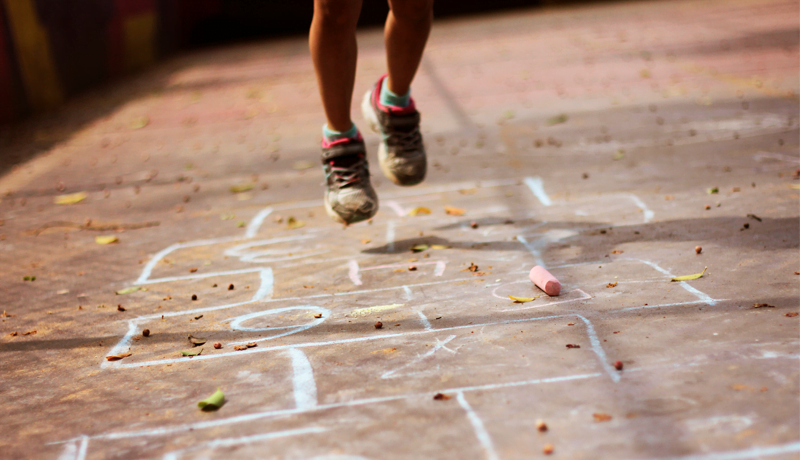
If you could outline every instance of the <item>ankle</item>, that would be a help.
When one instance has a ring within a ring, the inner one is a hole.
[[[381,86],[380,96],[379,96],[381,105],[397,107],[407,107],[410,103],[410,88],[404,95],[399,95],[393,92],[389,88],[386,79]]]
[[[329,128],[328,124],[323,125],[323,137],[328,141],[334,141],[342,139],[354,138],[358,136],[358,130],[355,124],[351,123],[350,129],[343,131],[339,131],[333,130]]]

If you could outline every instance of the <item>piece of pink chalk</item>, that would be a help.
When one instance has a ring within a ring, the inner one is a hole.
[[[530,270],[529,277],[532,282],[550,296],[557,296],[560,294],[561,286],[560,282],[550,273],[547,270],[540,266],[535,266]]]

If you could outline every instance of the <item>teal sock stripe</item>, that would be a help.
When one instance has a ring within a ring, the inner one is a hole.
[[[410,90],[404,95],[398,95],[392,92],[385,83],[381,86],[380,99],[380,103],[385,106],[403,107],[407,107],[410,102]]]
[[[329,129],[327,124],[323,125],[323,136],[329,141],[333,141],[346,138],[353,138],[357,136],[358,130],[355,124],[353,123],[350,129],[346,131],[342,132]]]

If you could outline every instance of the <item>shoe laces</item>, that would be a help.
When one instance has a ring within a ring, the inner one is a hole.
[[[407,132],[396,130],[392,130],[389,134],[387,141],[399,147],[399,151],[405,153],[418,151],[420,148],[422,143],[422,139],[419,126],[415,126],[414,128]]]
[[[340,188],[344,188],[360,181],[362,178],[363,173],[366,169],[366,163],[362,155],[358,155],[358,160],[349,165],[345,164],[336,165],[336,160],[329,161],[330,170],[329,175],[333,175],[335,181],[339,186]]]

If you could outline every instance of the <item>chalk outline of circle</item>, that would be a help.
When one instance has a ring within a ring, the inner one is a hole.
[[[496,298],[503,300],[509,300],[509,298],[500,296],[496,293],[497,290],[503,287],[508,286],[514,284],[529,283],[533,284],[528,280],[521,280],[519,281],[515,281],[502,284],[496,287],[492,290],[492,295]]]
[[[255,342],[270,340],[294,334],[311,328],[325,321],[330,315],[330,310],[323,307],[312,305],[299,305],[255,312],[229,319],[232,330],[253,332],[290,329],[288,332],[258,339],[233,342],[231,344]],[[305,324],[294,326],[286,326],[263,328],[249,328],[241,326],[241,323],[257,317],[293,310],[310,310],[322,314],[322,318],[314,318],[314,320]]]
[[[322,254],[328,252],[328,249],[315,251],[310,253],[284,257],[275,257],[262,259],[263,256],[278,256],[299,251],[291,248],[283,250],[278,249],[257,251],[245,251],[248,249],[254,247],[317,238],[317,235],[297,235],[299,236],[284,237],[253,241],[237,245],[224,251],[225,256],[238,257],[240,261],[244,262],[265,263],[296,259],[306,257]]]

